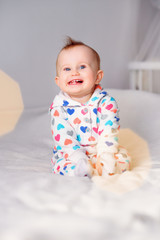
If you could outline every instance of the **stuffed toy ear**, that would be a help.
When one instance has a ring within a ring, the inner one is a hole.
[[[15,127],[23,111],[24,107],[20,89],[18,83],[16,82],[12,79],[6,74],[2,71],[0,69],[0,135],[3,135],[13,130]]]

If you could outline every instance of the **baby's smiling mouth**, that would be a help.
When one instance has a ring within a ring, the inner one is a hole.
[[[69,80],[68,85],[73,85],[82,84],[83,82],[83,80],[79,79],[74,79],[70,81]]]

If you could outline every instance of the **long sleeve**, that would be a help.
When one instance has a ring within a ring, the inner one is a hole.
[[[105,166],[106,170],[111,173],[112,172],[114,172],[115,162],[114,154],[117,153],[118,149],[118,142],[119,122],[119,112],[117,104],[114,98],[110,97],[108,98],[103,98],[99,106],[101,114],[100,115],[100,119],[99,132],[100,134],[98,139],[97,150],[97,156],[100,157],[101,161]]]

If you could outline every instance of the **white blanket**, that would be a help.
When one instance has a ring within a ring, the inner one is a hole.
[[[51,174],[50,160],[52,155],[52,139],[50,129],[50,116],[47,115],[48,107],[44,109],[32,109],[24,111],[14,131],[0,138],[0,240],[39,240],[43,239],[48,240],[54,239],[59,240],[66,239],[75,240],[120,239],[118,240],[138,239],[143,240],[158,239],[160,235],[159,220],[160,222],[160,113],[159,107],[160,101],[160,96],[144,92],[139,92],[128,90],[110,90],[109,93],[115,98],[119,104],[120,110],[121,126],[122,130],[120,140],[125,142],[134,156],[135,164],[131,173],[133,177],[127,173],[122,176],[114,176],[108,180],[83,178],[67,177]],[[135,136],[130,141],[126,136]],[[140,166],[138,160],[136,164],[136,159],[140,159]],[[152,163],[150,168],[148,173],[148,166]],[[136,136],[137,144],[134,140]]]

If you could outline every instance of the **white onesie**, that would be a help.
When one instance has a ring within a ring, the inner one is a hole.
[[[88,162],[90,162],[93,168],[97,158],[101,157],[101,163],[104,169],[103,173],[114,173],[116,162],[120,159],[122,163],[122,156],[118,157],[120,152],[118,141],[119,119],[117,103],[114,98],[110,97],[104,89],[98,84],[88,103],[82,104],[70,98],[66,93],[60,92],[54,99],[50,108],[51,116],[51,126],[54,143],[52,163],[53,165],[53,172],[63,175],[76,176],[92,175]],[[123,156],[124,161],[129,164],[129,157],[126,153],[125,159]],[[122,170],[129,170],[124,168],[122,166]]]

